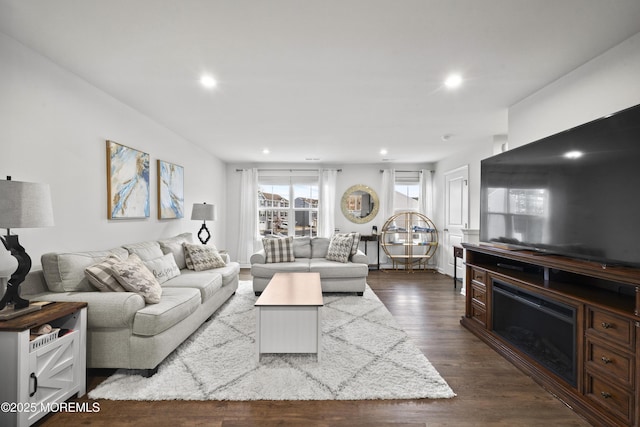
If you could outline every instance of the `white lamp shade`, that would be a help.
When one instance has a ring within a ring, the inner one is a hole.
[[[209,220],[216,220],[217,213],[214,205],[203,203],[201,204],[193,204],[191,219],[194,220],[200,220],[204,221]]]
[[[5,278],[9,278],[17,270],[18,266],[18,260],[11,254],[9,250],[5,249],[4,245],[0,243],[0,279]]]
[[[10,229],[11,228],[25,228],[46,227],[54,225],[50,189],[48,184],[33,183],[8,180],[0,180],[0,228]]]

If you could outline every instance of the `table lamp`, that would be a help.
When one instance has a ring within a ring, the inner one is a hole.
[[[31,268],[31,259],[19,242],[18,235],[11,234],[11,228],[31,228],[53,226],[53,215],[49,185],[46,184],[12,181],[10,176],[5,180],[0,180],[0,228],[5,228],[7,232],[6,236],[0,238],[4,246],[17,261],[17,267],[10,277],[4,295],[0,301],[0,309],[4,318],[15,317],[39,309],[39,306],[30,306],[28,300],[21,298],[19,294],[19,286],[24,280]],[[0,269],[6,271],[14,264],[5,257],[0,257],[4,262]],[[8,305],[12,305],[14,309],[9,308],[5,309]]]
[[[216,220],[217,214],[215,207],[215,205],[206,204],[205,202],[201,204],[193,204],[191,219],[194,220],[202,220],[203,223],[197,235],[202,244],[206,244],[212,236],[206,226],[206,219],[211,221]]]

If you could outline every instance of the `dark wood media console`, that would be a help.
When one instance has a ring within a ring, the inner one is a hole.
[[[460,323],[594,425],[640,427],[640,269],[612,266],[529,251],[503,249],[491,246],[463,244],[466,251],[466,309]]]

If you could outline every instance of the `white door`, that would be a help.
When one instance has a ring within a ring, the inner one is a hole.
[[[445,173],[445,226],[443,236],[445,260],[445,273],[453,277],[454,275],[454,255],[453,248],[455,245],[459,246],[462,242],[463,235],[462,230],[468,228],[469,214],[468,181],[468,167],[466,165],[457,169]],[[456,274],[457,278],[463,278],[463,265],[462,260],[458,259],[456,265]]]

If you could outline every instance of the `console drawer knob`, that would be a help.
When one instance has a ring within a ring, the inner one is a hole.
[[[612,395],[610,393],[606,392],[602,391],[604,392],[601,392],[601,396],[605,399],[608,399],[612,397]]]
[[[607,322],[602,322],[601,324],[602,328],[607,329],[611,328],[611,324]]]
[[[612,360],[605,356],[601,356],[603,357],[601,359],[604,364],[608,364],[612,362]]]

